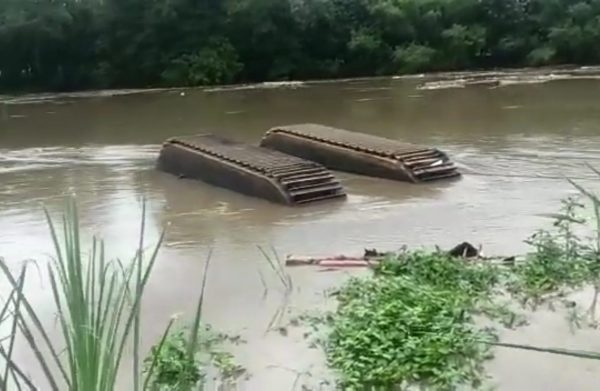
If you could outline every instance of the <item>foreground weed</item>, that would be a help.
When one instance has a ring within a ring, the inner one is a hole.
[[[576,226],[582,225],[584,221],[579,217],[584,205],[572,197],[562,201],[561,213],[555,216],[553,224],[554,230],[539,230],[526,241],[534,250],[526,256],[526,260],[514,267],[507,289],[524,303],[529,303],[534,307],[549,297],[577,288],[592,281],[592,277],[589,259],[590,252],[587,244],[575,234]]]
[[[374,277],[350,280],[337,291],[338,307],[336,312],[301,318],[312,330],[313,342],[324,348],[330,367],[337,372],[341,389],[355,390],[372,389],[402,389],[412,385],[433,389],[452,389],[460,385],[477,388],[483,381],[482,366],[489,353],[489,346],[480,342],[492,338],[491,331],[477,328],[474,323],[474,316],[480,314],[496,318],[505,318],[506,324],[515,325],[520,321],[508,308],[495,304],[496,288],[500,282],[501,271],[496,265],[471,262],[440,252],[404,251],[397,254],[388,254],[384,260],[374,268]]]
[[[493,288],[499,283],[500,269],[496,266],[491,264],[471,263],[460,258],[456,258],[440,251],[431,252],[421,251],[408,251],[394,255],[390,255],[374,269],[376,275],[393,276],[407,276],[418,282],[434,286],[439,289],[452,291],[456,294],[463,294],[474,299],[484,297],[492,293]]]
[[[115,391],[118,372],[129,366],[134,391],[147,390],[160,356],[169,357],[170,347],[166,342],[174,320],[169,322],[159,343],[152,353],[146,379],[142,379],[140,337],[141,333],[140,308],[145,289],[164,236],[164,232],[149,253],[145,250],[145,204],[143,208],[138,249],[131,261],[109,260],[106,255],[104,243],[94,238],[88,256],[82,249],[78,214],[74,199],[67,203],[60,230],[46,212],[56,254],[47,271],[62,338],[56,340],[50,339],[48,331],[23,291],[23,283],[29,264],[23,266],[18,276],[13,273],[6,262],[0,259],[0,272],[13,289],[4,308],[13,308],[10,314],[2,310],[0,320],[4,321],[8,318],[13,326],[13,333],[7,350],[0,341],[0,353],[6,362],[7,370],[0,374],[1,389],[7,389],[9,375],[16,389],[38,389],[14,360],[11,355],[16,330],[31,349],[42,371],[49,390],[90,391]],[[199,327],[208,265],[207,261],[202,284],[202,290],[190,336],[185,343],[187,358],[197,349],[197,331]],[[126,349],[131,349],[132,358],[131,366],[123,360]],[[190,389],[185,382],[178,390],[184,391]]]
[[[600,195],[595,193],[575,182],[571,180],[569,181],[580,193],[584,197],[591,203],[592,208],[592,223],[594,235],[591,239],[591,243],[584,246],[585,256],[587,262],[589,279],[594,287],[594,295],[588,312],[592,324],[597,324],[596,313],[596,308],[598,303],[598,299],[600,295]],[[600,178],[600,170],[588,165],[589,168]]]
[[[274,273],[284,290],[281,303],[271,318],[267,326],[267,332],[273,329],[284,330],[280,325],[288,308],[289,302],[294,289],[294,285],[291,275],[286,270],[282,261],[274,248],[271,248],[271,254],[258,245],[259,250],[269,266],[271,271]],[[266,284],[263,275],[259,272],[262,283],[265,288],[265,294],[267,291]]]
[[[153,347],[150,356],[145,359],[145,372],[149,373],[152,368],[154,374],[151,382],[153,389],[161,391],[187,389],[197,384],[203,379],[204,375],[201,362],[196,355],[190,357],[187,353],[187,347],[188,339],[185,331],[178,331],[171,334],[159,345]]]
[[[591,283],[596,287],[591,310],[595,309],[600,290],[600,197],[574,184],[592,202],[595,219],[594,238],[590,243],[576,235],[583,221],[579,216],[584,207],[578,198],[568,198],[562,204],[561,214],[555,215],[553,230],[539,230],[528,241],[534,250],[522,261],[505,265],[468,260],[439,251],[405,251],[388,255],[375,267],[373,277],[349,280],[337,293],[338,307],[336,312],[301,318],[313,329],[313,335],[326,330],[327,334],[318,336],[316,342],[324,348],[329,365],[337,373],[341,389],[355,390],[376,389],[393,390],[416,386],[422,389],[449,390],[459,387],[478,388],[484,384],[483,362],[491,356],[489,348],[497,346],[596,359],[600,358],[596,353],[504,343],[496,340],[493,329],[478,328],[474,323],[481,315],[511,328],[526,325],[526,318],[511,309],[516,304],[509,294],[535,304],[547,298],[558,297],[560,293]],[[571,327],[580,327],[582,320],[581,314],[574,306],[569,313]]]
[[[329,365],[337,371],[342,389],[393,389],[398,386],[419,385],[439,389],[451,388],[461,384],[476,386],[481,383],[481,366],[487,355],[487,348],[477,341],[490,336],[472,325],[470,300],[462,295],[454,296],[409,277],[388,277],[381,278],[352,279],[338,292],[339,306],[332,319],[332,328],[325,345]]]
[[[234,382],[245,372],[245,368],[236,363],[233,355],[223,349],[224,342],[235,343],[240,343],[239,337],[233,337],[223,334],[217,334],[208,326],[201,326],[198,331],[197,346],[192,355],[188,355],[189,337],[192,330],[184,329],[174,331],[165,336],[164,340],[152,348],[151,353],[146,359],[144,371],[147,373],[152,372],[152,377],[149,384],[152,390],[163,391],[176,391],[193,388],[205,384],[209,368],[215,369],[220,380],[224,382]]]
[[[124,351],[128,343],[133,343],[133,366],[135,389],[139,390],[139,373],[136,369],[139,352],[139,310],[143,293],[162,241],[162,235],[147,260],[144,255],[144,223],[142,221],[138,251],[131,262],[125,265],[119,261],[107,261],[103,242],[94,239],[89,257],[84,257],[81,247],[78,213],[73,200],[67,206],[63,219],[62,236],[47,213],[52,240],[55,247],[56,257],[47,269],[52,294],[58,313],[59,322],[65,347],[64,360],[58,352],[62,350],[49,337],[47,332],[29,301],[17,284],[13,275],[5,262],[0,264],[4,276],[17,292],[17,297],[22,303],[22,309],[13,315],[17,318],[21,333],[33,351],[51,389],[56,390],[97,391],[114,390]],[[41,341],[34,336],[41,335]],[[50,352],[43,355],[42,350]]]
[[[232,353],[225,351],[214,349],[210,351],[211,363],[218,372],[221,380],[228,382],[232,382],[236,381],[239,377],[246,373],[246,369],[234,360],[235,358]]]
[[[529,242],[536,250],[528,255],[525,261],[515,267],[512,280],[509,285],[509,290],[521,298],[524,302],[531,301],[535,304],[539,303],[545,295],[557,292],[562,289],[580,287],[586,280],[586,265],[582,258],[567,258],[563,249],[552,234],[546,231],[539,231],[530,238]]]

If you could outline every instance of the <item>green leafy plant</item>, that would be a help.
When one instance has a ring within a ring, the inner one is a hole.
[[[319,341],[325,349],[329,364],[338,374],[342,389],[400,389],[412,385],[440,389],[452,389],[460,385],[479,386],[483,379],[482,364],[489,355],[488,345],[482,345],[480,340],[490,340],[491,331],[477,328],[473,320],[476,314],[509,317],[513,313],[505,307],[494,306],[495,288],[499,283],[501,273],[496,265],[472,262],[449,255],[439,250],[431,252],[420,250],[390,254],[374,268],[374,277],[350,280],[336,293],[339,305],[335,312],[308,319],[317,332],[325,324],[330,332]]]
[[[594,193],[573,181],[569,181],[591,204],[592,208],[592,222],[594,235],[591,239],[591,243],[586,245],[582,245],[583,253],[583,257],[587,266],[587,280],[593,284],[594,290],[594,295],[590,306],[589,313],[592,323],[597,323],[596,318],[596,309],[600,292],[600,195]],[[600,170],[588,165],[588,167],[600,178]]]
[[[476,328],[471,322],[471,302],[464,295],[452,295],[431,285],[421,283],[407,276],[386,276],[378,278],[352,279],[338,292],[339,307],[333,315],[331,331],[325,344],[325,349],[329,365],[338,373],[342,389],[350,390],[377,389],[394,389],[412,385],[419,385],[437,389],[448,389],[463,384],[478,386],[481,382],[481,364],[488,355],[487,348],[477,341],[490,337],[487,333]]]
[[[441,290],[451,290],[456,293],[460,293],[473,299],[487,296],[499,281],[500,270],[496,265],[481,263],[471,263],[461,258],[453,257],[444,252],[438,251],[407,251],[396,254],[389,255],[378,265],[374,269],[376,275],[389,275],[410,277],[419,282],[432,285]]]
[[[182,330],[177,332],[169,334],[163,342],[153,347],[150,354],[145,360],[145,372],[149,373],[152,368],[154,377],[150,380],[154,390],[175,390],[188,389],[197,384],[204,378],[205,374],[203,370],[203,365],[196,353],[191,357],[188,354],[188,350],[187,346],[188,340],[186,333]]]
[[[575,226],[585,223],[579,215],[584,206],[578,199],[571,197],[562,201],[561,213],[554,216],[554,230],[539,230],[526,241],[535,250],[528,254],[524,262],[517,265],[514,269],[508,284],[508,290],[521,299],[524,303],[529,302],[536,306],[549,295],[554,295],[562,291],[577,288],[591,281],[588,246],[576,234]]]
[[[236,363],[234,355],[224,350],[223,346],[225,343],[236,344],[242,342],[239,337],[233,337],[226,334],[216,333],[208,326],[201,325],[197,330],[197,345],[191,356],[188,351],[189,341],[192,330],[185,328],[176,331],[172,331],[165,335],[162,341],[153,346],[149,355],[145,360],[144,373],[151,373],[149,380],[150,389],[161,391],[176,391],[200,385],[201,387],[205,384],[210,369],[216,370],[218,380],[225,382],[233,382],[246,372],[245,368]]]
[[[554,216],[553,230],[538,230],[527,242],[533,249],[522,262],[506,267],[454,257],[440,251],[406,251],[389,255],[374,268],[374,277],[350,280],[337,292],[338,308],[334,313],[308,319],[317,331],[325,324],[330,332],[321,342],[325,349],[329,365],[338,373],[342,389],[402,389],[413,384],[428,389],[454,389],[460,385],[479,387],[485,375],[481,366],[490,353],[486,345],[597,359],[598,354],[499,342],[494,339],[493,330],[476,328],[474,321],[475,315],[483,315],[508,327],[526,324],[526,319],[512,311],[510,302],[503,302],[507,290],[515,296],[535,304],[590,283],[595,287],[594,299],[588,313],[593,320],[600,290],[600,197],[572,181],[571,182],[592,205],[594,238],[586,240],[576,233],[586,221],[580,217],[586,206],[577,198],[572,197],[563,201],[560,213]],[[570,327],[580,327],[583,317],[573,302],[568,309]]]
[[[235,361],[235,358],[232,353],[215,349],[210,352],[211,360],[212,365],[216,368],[219,373],[221,379],[226,382],[234,381],[246,372],[246,369]]]

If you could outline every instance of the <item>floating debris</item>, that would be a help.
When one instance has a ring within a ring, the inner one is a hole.
[[[364,254],[360,256],[336,255],[311,256],[291,255],[285,257],[285,266],[314,266],[339,268],[352,267],[372,267],[377,265],[387,257],[394,257],[402,253],[388,252],[381,252],[375,249],[365,249]],[[462,242],[446,252],[447,254],[455,258],[467,261],[474,261],[489,262],[509,267],[513,267],[520,258],[513,256],[508,256],[486,257],[483,253],[481,246],[477,248],[468,242]]]

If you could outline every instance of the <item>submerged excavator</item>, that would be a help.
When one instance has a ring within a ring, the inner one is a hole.
[[[332,199],[346,198],[346,194],[342,186],[330,169],[383,178],[416,183],[457,177],[461,174],[445,153],[435,148],[424,147],[366,134],[314,124],[303,124],[276,127],[266,132],[258,147],[209,134],[169,138],[163,145],[158,158],[158,169],[180,177],[199,180],[244,194],[288,205],[297,205]]]
[[[438,149],[406,143],[377,136],[314,124],[302,124],[276,127],[268,131],[261,141],[261,146],[279,151],[323,164],[326,168],[370,176],[417,183],[456,177],[460,175],[454,163],[450,161],[447,155]]]
[[[164,143],[158,159],[158,168],[182,178],[196,179],[244,194],[265,199],[274,202],[290,205],[304,204],[329,199],[346,197],[346,195],[340,183],[331,172],[319,164],[279,152],[230,140],[209,134],[170,138]]]

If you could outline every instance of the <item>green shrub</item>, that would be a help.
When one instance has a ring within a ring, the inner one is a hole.
[[[473,299],[490,294],[492,289],[499,281],[500,270],[492,264],[470,263],[460,258],[456,258],[440,251],[431,252],[423,251],[411,251],[389,256],[374,269],[376,274],[383,275],[404,276],[412,278],[419,283],[431,285],[440,290],[463,294]]]
[[[436,55],[436,50],[430,47],[413,43],[404,47],[398,48],[394,51],[393,58],[395,64],[398,70],[402,72],[411,73],[429,70],[434,67],[434,59]]]
[[[183,54],[171,60],[168,66],[162,74],[163,82],[169,85],[186,86],[193,86],[217,84],[225,84],[233,82],[241,70],[243,65],[238,61],[237,53],[231,44],[225,40],[217,40],[212,42],[209,46],[203,48],[196,52]]]
[[[531,51],[527,56],[526,60],[528,64],[534,66],[538,66],[550,64],[553,60],[556,54],[556,50],[552,47],[548,46],[542,46]]]
[[[188,389],[197,385],[200,380],[204,378],[203,366],[195,351],[193,356],[188,355],[187,349],[188,339],[183,330],[169,334],[161,345],[156,345],[152,347],[150,355],[145,360],[145,372],[150,372],[151,367],[153,370],[153,376],[150,382],[154,388],[163,391],[169,390],[174,391]]]
[[[388,277],[350,280],[339,292],[339,306],[332,318],[332,328],[325,347],[329,365],[337,371],[342,389],[348,390],[381,389],[391,389],[418,384],[430,389],[450,389],[461,384],[475,386],[481,382],[481,365],[487,354],[486,349],[478,341],[488,336],[471,325],[470,301],[461,295],[452,295],[408,277]]]

